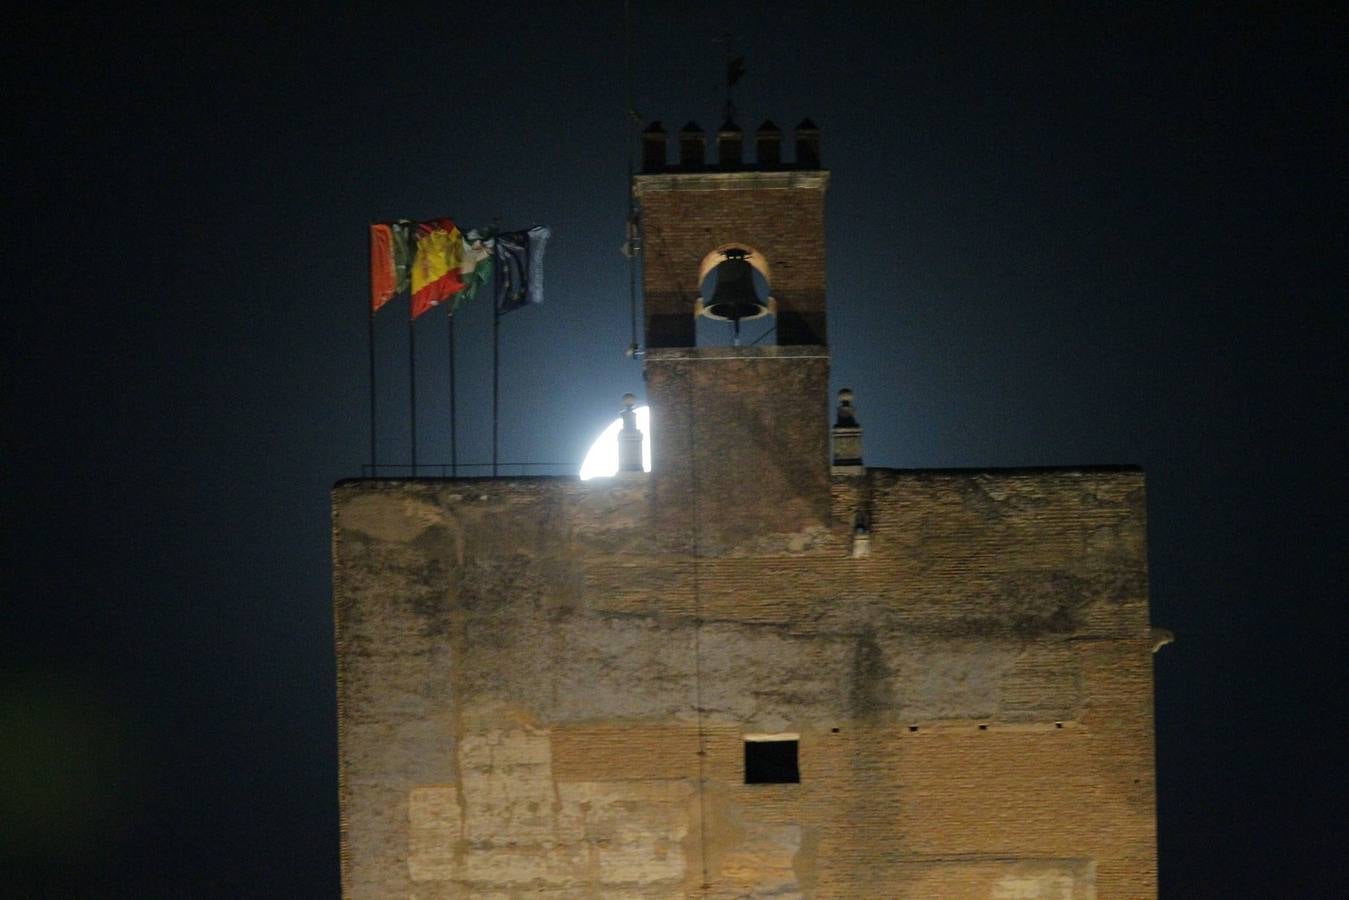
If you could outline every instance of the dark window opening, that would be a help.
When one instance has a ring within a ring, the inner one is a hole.
[[[745,784],[765,784],[800,783],[798,764],[798,739],[781,740],[745,740]]]

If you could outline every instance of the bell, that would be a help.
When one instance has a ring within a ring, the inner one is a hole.
[[[703,314],[710,318],[737,323],[742,320],[758,318],[768,312],[768,304],[759,297],[754,284],[753,267],[746,259],[747,251],[739,249],[724,250],[725,259],[714,268],[717,279],[713,297],[703,307]]]

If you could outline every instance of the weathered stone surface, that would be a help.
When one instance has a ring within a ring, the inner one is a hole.
[[[1130,470],[967,473],[874,471],[836,481],[823,544],[761,556],[707,559],[679,553],[647,506],[650,483],[603,484],[541,479],[482,482],[348,482],[335,490],[338,631],[342,682],[342,756],[346,891],[353,896],[536,896],[875,896],[1083,897],[1146,896],[1154,891],[1150,630],[1147,623],[1141,475]],[[743,733],[799,732],[801,785],[743,785]],[[867,559],[849,558],[845,534],[861,502],[868,503],[875,544]]]

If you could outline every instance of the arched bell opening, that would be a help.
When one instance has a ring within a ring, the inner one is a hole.
[[[734,243],[720,246],[707,254],[700,265],[699,278],[699,295],[695,303],[696,327],[696,342],[698,346],[745,346],[755,344],[773,344],[776,304],[771,294],[771,270],[763,255],[747,245]],[[747,323],[760,322],[758,327]]]

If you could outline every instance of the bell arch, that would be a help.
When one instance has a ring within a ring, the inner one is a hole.
[[[725,251],[738,248],[749,252],[746,261],[763,276],[771,289],[772,279],[771,266],[766,256],[748,243],[736,241],[724,243],[710,250],[702,259],[699,266],[697,281],[700,288],[708,275],[717,265],[725,259]]]
[[[699,263],[698,294],[694,301],[695,346],[723,345],[728,337],[732,346],[741,346],[741,323],[776,315],[776,302],[771,294],[771,264],[761,251],[743,242],[728,242],[720,245],[707,252]],[[755,344],[772,333],[771,329],[755,339]],[[730,325],[729,333],[717,330],[722,325]]]

